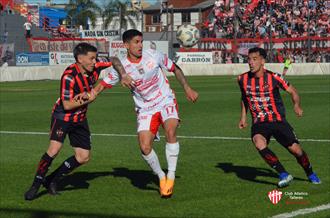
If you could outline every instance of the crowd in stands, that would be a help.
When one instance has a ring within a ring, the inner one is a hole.
[[[251,38],[255,39],[284,38],[294,38],[311,36],[326,37],[330,37],[330,26],[328,16],[330,11],[329,6],[329,1],[325,0],[234,0],[215,0],[215,3],[211,15],[204,23],[202,33],[202,38],[221,38],[230,39]],[[307,55],[307,51],[298,51],[275,51],[272,53],[273,61],[278,61],[279,57],[283,56],[292,58],[294,62],[306,62]],[[311,51],[309,57],[311,62],[324,62],[329,61],[329,55],[325,52],[317,52]],[[229,60],[231,57],[227,57],[222,60]],[[229,53],[228,56],[233,56]]]
[[[235,32],[237,38],[266,38],[270,36],[277,38],[285,38],[290,37],[294,38],[300,36],[316,36],[325,37],[329,35],[330,27],[328,16],[329,12],[329,8],[327,8],[327,0],[243,0],[238,3],[234,3],[237,1],[220,0],[216,0],[214,6],[212,15],[210,20],[205,23],[207,25],[208,31],[204,31],[204,37],[229,38],[233,38]],[[237,25],[235,28],[235,22]]]

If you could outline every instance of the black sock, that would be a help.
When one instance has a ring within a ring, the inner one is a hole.
[[[50,175],[49,174],[49,178],[51,181],[55,181],[55,182],[63,176],[70,173],[71,172],[76,168],[80,166],[81,164],[76,160],[75,156],[71,156],[66,160]]]
[[[33,182],[33,186],[39,187],[43,181],[45,176],[46,175],[51,164],[53,160],[52,156],[51,158],[46,152],[42,157],[38,165],[37,171]]]
[[[259,151],[259,153],[266,162],[269,165],[279,173],[281,173],[286,172],[283,166],[280,162],[276,155],[268,148],[267,147],[264,149]]]
[[[310,164],[309,159],[306,153],[303,150],[303,154],[299,156],[295,156],[297,160],[297,162],[301,165],[305,172],[307,176],[311,175],[313,173],[312,169],[312,165]]]

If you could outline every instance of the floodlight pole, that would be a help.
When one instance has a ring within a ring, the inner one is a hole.
[[[173,51],[174,50],[173,47],[174,35],[173,37],[174,29],[174,10],[172,6],[171,11],[171,31],[170,46],[170,50],[171,48],[170,52],[171,58],[174,56]]]
[[[144,32],[144,27],[143,29],[144,22],[144,18],[143,7],[141,4],[141,32]]]
[[[311,56],[310,58],[311,52],[311,47],[310,32],[310,8],[308,4],[308,19],[307,17],[308,21],[308,34],[307,32],[308,36],[307,34],[308,40],[308,48],[307,53],[308,51],[307,56],[307,62],[311,62]]]
[[[169,24],[168,20],[169,22],[168,9],[168,5],[167,1],[165,2],[166,6],[166,39],[168,42],[168,22]]]
[[[120,5],[119,8],[119,36],[121,40],[122,38],[121,30],[122,28],[122,23],[121,19],[122,15],[122,9]]]

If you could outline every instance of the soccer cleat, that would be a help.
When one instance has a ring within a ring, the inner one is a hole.
[[[309,181],[314,184],[321,184],[321,181],[315,173],[312,173],[312,174],[308,176]]]
[[[164,176],[161,180],[160,178],[159,185],[159,191],[162,196],[162,193],[166,185],[166,176]]]
[[[25,196],[25,200],[30,200],[30,201],[36,198],[37,196],[37,192],[38,194],[39,187],[35,186],[31,186],[29,190],[25,193],[24,198]]]
[[[161,193],[161,197],[166,198],[170,198],[172,196],[173,192],[174,184],[174,180],[170,179],[167,179],[166,182],[166,184],[164,188]]]
[[[293,179],[292,175],[291,175],[286,172],[282,173],[280,173],[279,177],[280,181],[278,183],[278,187],[284,187],[289,185],[289,184]]]

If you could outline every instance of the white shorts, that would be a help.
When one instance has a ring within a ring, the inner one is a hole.
[[[152,114],[148,113],[139,113],[137,116],[137,132],[144,131],[151,131],[155,136],[157,132],[160,125],[161,124],[163,125],[166,120],[172,118],[179,120],[178,109],[176,102],[176,100],[175,100],[171,103],[164,105],[161,110],[156,112]]]

